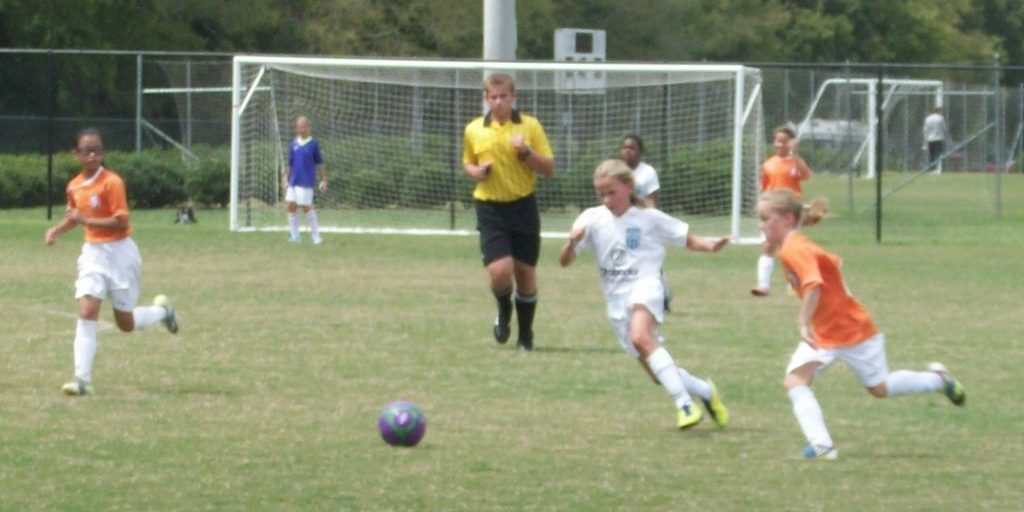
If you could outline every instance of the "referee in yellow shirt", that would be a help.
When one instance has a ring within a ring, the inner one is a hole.
[[[542,126],[536,118],[514,110],[515,90],[512,76],[496,72],[485,79],[483,93],[490,112],[471,121],[465,128],[464,137],[463,168],[466,174],[477,182],[474,192],[481,251],[483,262],[489,273],[491,289],[497,300],[498,312],[492,332],[498,343],[504,343],[510,338],[510,324],[514,301],[518,324],[518,347],[525,350],[533,350],[532,326],[537,302],[536,264],[539,258],[540,240],[540,222],[535,190],[537,173],[550,178],[554,173],[553,154]]]

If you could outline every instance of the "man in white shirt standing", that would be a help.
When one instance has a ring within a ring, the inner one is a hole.
[[[944,150],[944,143],[947,137],[948,129],[942,113],[942,107],[935,107],[930,115],[926,117],[922,130],[923,136],[926,142],[928,153],[928,161],[926,165],[926,169],[934,167],[936,172],[941,172],[942,168],[941,161]]]

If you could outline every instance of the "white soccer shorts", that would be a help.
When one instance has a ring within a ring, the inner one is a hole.
[[[285,201],[291,203],[295,203],[300,206],[313,206],[314,188],[311,187],[287,186]]]
[[[642,305],[650,311],[659,325],[664,321],[664,287],[659,278],[642,278],[634,283],[629,293],[620,294],[607,297],[606,310],[609,322],[617,338],[620,345],[627,354],[634,358],[639,357],[639,353],[633,345],[630,335],[630,323],[634,305]],[[665,340],[655,331],[655,336],[659,345]]]
[[[815,375],[825,369],[838,358],[850,366],[864,387],[868,388],[876,386],[884,382],[889,373],[885,348],[885,338],[884,333],[879,333],[856,345],[837,348],[823,348],[815,349],[805,342],[801,341],[792,355],[786,369],[787,375],[806,364],[816,362],[821,364]]]
[[[102,300],[109,299],[116,310],[123,311],[132,311],[136,304],[140,293],[141,259],[137,244],[129,237],[115,242],[95,243],[85,242],[77,262],[78,274],[75,284],[75,299],[88,295]]]

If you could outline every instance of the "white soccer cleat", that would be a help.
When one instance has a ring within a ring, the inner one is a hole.
[[[88,382],[77,378],[72,381],[65,383],[62,387],[63,394],[70,396],[82,396],[94,394],[94,387]]]

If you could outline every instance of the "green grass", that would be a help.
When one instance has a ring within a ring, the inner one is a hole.
[[[1024,403],[1018,398],[1024,349],[1021,316],[1022,194],[1019,176],[1007,177],[1003,216],[995,216],[981,180],[951,175],[924,178],[888,200],[884,244],[874,244],[873,217],[845,209],[845,181],[823,176],[809,183],[807,196],[829,196],[835,215],[808,232],[844,258],[848,283],[887,334],[890,368],[922,368],[930,360],[942,360],[968,387],[968,407],[955,409],[941,394],[873,400],[845,367],[831,368],[814,386],[841,452],[839,461],[812,463],[794,458],[804,445],[780,382],[785,363],[796,342],[796,300],[781,291],[761,301],[750,297],[757,247],[732,247],[715,256],[673,251],[666,267],[677,301],[661,332],[678,363],[716,381],[734,418],[729,430],[717,431],[708,421],[689,432],[674,431],[671,399],[617,348],[607,325],[592,256],[564,270],[555,263],[557,241],[545,240],[539,272],[541,287],[536,352],[524,354],[490,340],[493,308],[473,237],[328,235],[323,246],[285,244],[283,233],[229,234],[225,212],[199,211],[199,226],[176,226],[171,211],[134,211],[133,222],[144,259],[143,296],[168,293],[179,305],[183,331],[173,338],[160,328],[128,335],[113,331],[109,305],[104,305],[93,397],[69,399],[58,392],[72,372],[73,281],[82,232],[75,230],[47,249],[41,240],[48,223],[40,209],[0,211],[0,325],[4,325],[0,382],[0,510],[715,510],[901,510],[1012,510],[1024,500]],[[428,417],[427,437],[414,449],[391,449],[378,438],[375,422],[383,404],[400,397],[419,402]]]

